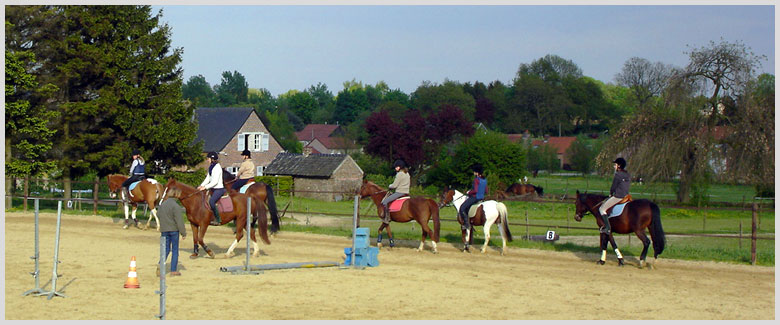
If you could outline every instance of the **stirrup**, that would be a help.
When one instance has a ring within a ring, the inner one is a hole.
[[[600,233],[607,234],[608,236],[611,232],[611,229],[608,229],[604,226],[603,226],[599,228]]]

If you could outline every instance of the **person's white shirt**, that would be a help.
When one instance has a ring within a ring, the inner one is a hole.
[[[224,188],[222,180],[222,169],[220,164],[216,163],[212,169],[212,171],[210,175],[207,173],[206,177],[199,187],[206,189],[216,188],[217,189]]]

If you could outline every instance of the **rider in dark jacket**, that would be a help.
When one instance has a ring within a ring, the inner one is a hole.
[[[611,228],[606,211],[615,205],[629,194],[631,178],[629,173],[625,170],[626,162],[624,158],[620,157],[613,161],[615,170],[615,172],[610,192],[610,197],[603,203],[599,209],[600,216],[604,222],[605,226],[601,230],[603,233],[610,234]]]
[[[483,200],[488,190],[487,181],[483,174],[483,168],[480,164],[476,164],[471,167],[475,177],[473,183],[472,189],[467,192],[468,197],[464,203],[460,206],[459,215],[463,221],[462,228],[463,230],[470,229],[470,221],[468,215],[469,210],[472,205],[478,201]]]
[[[141,155],[141,151],[136,149],[132,153],[133,162],[132,162],[129,173],[129,178],[122,183],[122,188],[125,194],[123,199],[127,201],[131,200],[130,199],[128,187],[134,182],[136,182],[145,179],[145,162]]]

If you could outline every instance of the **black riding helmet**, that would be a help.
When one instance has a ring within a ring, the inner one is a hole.
[[[394,162],[393,167],[393,168],[398,167],[402,168],[406,168],[407,166],[405,162],[401,159],[398,159]]]
[[[210,158],[214,160],[218,160],[218,155],[217,153],[212,151],[207,154],[207,158]]]
[[[617,163],[619,165],[620,169],[625,169],[626,165],[627,164],[625,159],[621,157],[619,157],[613,161],[613,163]]]
[[[241,155],[246,156],[249,158],[251,158],[251,154],[250,151],[249,151],[245,149],[245,150],[242,151]]]
[[[134,151],[133,149],[131,156],[139,155],[141,154],[140,150],[136,149]]]

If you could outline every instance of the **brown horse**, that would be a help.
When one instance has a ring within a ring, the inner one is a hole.
[[[501,255],[505,255],[506,251],[507,243],[513,240],[509,227],[508,214],[506,206],[502,203],[494,200],[486,200],[479,203],[472,205],[469,214],[470,216],[473,209],[473,215],[469,219],[471,225],[470,229],[462,229],[462,238],[464,245],[464,253],[469,251],[469,245],[473,243],[474,226],[483,226],[483,232],[485,236],[485,240],[481,249],[481,253],[485,253],[488,244],[490,240],[490,228],[495,222],[502,237],[502,246]],[[457,214],[461,206],[467,199],[466,195],[454,189],[449,188],[445,188],[440,198],[440,208],[451,203],[455,209]],[[463,218],[458,218],[459,223],[463,225]]]
[[[253,182],[246,190],[244,193],[252,197],[253,202],[263,202],[266,204],[271,216],[271,222],[270,233],[274,234],[279,231],[280,225],[277,207],[273,190],[271,186],[263,182]],[[237,193],[239,192],[229,187],[236,179],[234,175],[223,168],[223,182],[229,193]],[[257,216],[259,214],[259,210],[257,211],[253,211],[253,215]]]
[[[192,229],[194,248],[193,253],[189,258],[195,258],[199,256],[198,247],[199,243],[210,257],[214,258],[214,253],[204,244],[204,237],[210,222],[214,217],[213,213],[209,207],[205,191],[199,191],[195,188],[186,184],[178,182],[170,177],[165,187],[166,197],[177,197],[184,207]],[[242,238],[246,223],[247,209],[247,194],[234,193],[230,195],[233,206],[233,212],[220,212],[222,224],[235,220],[236,224],[235,240],[225,254],[228,258],[234,255],[233,251],[238,242]],[[264,243],[270,244],[267,232],[267,221],[264,205],[253,200],[250,204],[260,207],[249,207],[255,211],[261,211],[258,215],[253,216],[258,219],[259,232]],[[255,236],[254,227],[250,233],[254,247],[253,256],[259,256],[259,249]]]
[[[645,233],[645,228],[649,229],[654,250],[654,259],[663,252],[665,241],[665,235],[660,218],[660,210],[656,204],[649,200],[639,199],[627,203],[619,216],[609,218],[610,225],[613,233],[626,234],[634,232],[644,245],[640,258],[640,268],[644,267],[647,252],[651,241]],[[576,207],[575,220],[579,222],[585,213],[589,212],[595,216],[599,216],[598,207],[608,198],[602,195],[581,193],[577,190],[575,202]],[[602,254],[598,264],[605,265],[607,243],[610,242],[617,255],[620,267],[624,264],[622,256],[619,251],[612,235],[601,233],[600,238]],[[598,227],[604,226],[602,218],[596,217]],[[607,213],[611,212],[612,207]]]
[[[535,186],[531,184],[525,184],[515,183],[509,186],[505,192],[512,195],[522,195],[531,194],[536,192],[539,197],[543,197],[543,188]]]
[[[390,212],[390,217],[391,221],[405,223],[414,220],[418,222],[422,229],[421,243],[416,251],[423,251],[426,236],[430,238],[432,242],[432,251],[438,254],[437,245],[439,238],[440,225],[439,214],[439,209],[434,200],[422,197],[411,197],[403,203],[401,209],[395,212]],[[374,204],[376,205],[379,219],[385,211],[381,202],[388,191],[383,189],[374,183],[363,179],[363,184],[357,193],[363,198],[370,197]],[[386,227],[389,239],[390,247],[394,247],[394,242],[391,230],[389,224],[381,223],[378,230],[377,243],[378,248],[382,246],[382,232]],[[429,227],[428,223],[432,217],[434,224],[433,232]]]
[[[148,229],[152,218],[155,219],[157,230],[159,230],[159,221],[156,208],[157,203],[160,202],[163,196],[163,188],[161,184],[155,180],[148,178],[138,183],[132,191],[130,191],[131,195],[129,199],[124,197],[124,191],[120,191],[122,183],[128,179],[128,176],[116,174],[107,175],[107,180],[111,198],[115,198],[118,191],[122,192],[122,196],[125,216],[125,224],[122,228],[127,229],[129,225],[128,201],[132,208],[132,218],[136,227],[139,228],[136,216],[137,207],[139,202],[145,202],[151,210],[151,214],[146,224],[144,229]]]

